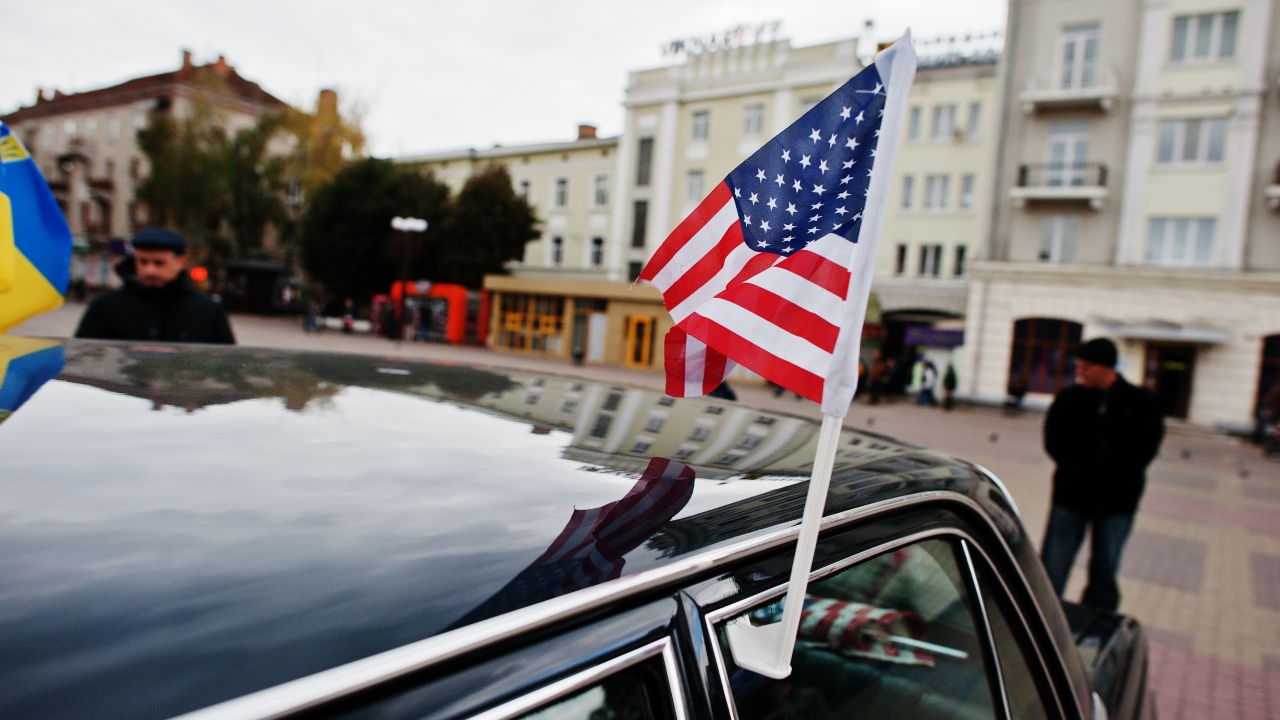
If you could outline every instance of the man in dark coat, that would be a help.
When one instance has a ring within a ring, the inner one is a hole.
[[[1157,454],[1164,432],[1163,416],[1152,393],[1130,384],[1115,370],[1118,351],[1113,341],[1097,338],[1081,346],[1076,357],[1076,384],[1060,391],[1049,410],[1044,427],[1044,447],[1055,462],[1052,506],[1041,555],[1056,592],[1061,596],[1087,527],[1092,528],[1088,582],[1082,600],[1085,605],[1115,611],[1120,598],[1115,576],[1145,483],[1145,470]]]
[[[87,309],[76,332],[78,338],[234,344],[235,340],[225,312],[221,306],[195,289],[185,268],[186,240],[178,233],[160,228],[150,228],[139,231],[131,240],[135,252],[116,266],[116,270],[124,282],[124,286],[97,299]]]

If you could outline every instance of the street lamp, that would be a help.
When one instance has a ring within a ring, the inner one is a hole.
[[[428,227],[428,221],[420,218],[395,216],[391,221],[391,227],[399,233],[402,245],[401,288],[401,296],[399,301],[398,316],[401,323],[401,337],[403,337],[403,324],[405,316],[405,303],[407,295],[407,287],[412,248],[410,242],[412,237],[409,233],[425,233]]]

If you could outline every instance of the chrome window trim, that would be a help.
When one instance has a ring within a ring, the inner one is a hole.
[[[783,584],[757,593],[705,614],[706,634],[717,664],[717,671],[722,687],[724,701],[732,720],[738,720],[738,715],[733,701],[726,667],[715,625],[753,606],[785,595],[787,586]],[[863,561],[884,553],[931,538],[946,536],[956,537],[979,552],[990,567],[996,567],[982,547],[967,533],[960,529],[947,527],[923,531],[903,536],[840,560],[811,572],[809,581],[814,582]],[[994,648],[994,639],[990,632],[989,620],[985,617],[985,606],[978,595],[978,602],[983,614],[984,627],[980,629],[998,666],[999,660]],[[980,592],[977,577],[966,549],[967,572],[971,582],[970,592]],[[1033,643],[1039,668],[1045,677],[1051,676],[1038,644]],[[1058,708],[1060,717],[1066,717],[1058,688],[1051,683],[1052,700]],[[1023,613],[1015,601],[1013,605],[1025,633],[1031,635]],[[1000,689],[1005,708],[1005,718],[1009,717],[1007,706],[1007,690],[1000,675]],[[997,574],[1002,590],[1009,596],[1008,588]]]
[[[965,571],[970,591],[973,595],[979,612],[979,619],[982,624],[982,634],[985,640],[995,672],[995,677],[1000,696],[1001,709],[1003,717],[1007,720],[1012,720],[1007,689],[1003,674],[1000,658],[991,628],[990,621],[985,603],[982,597],[982,589],[979,585],[976,572],[969,549],[971,541],[967,539],[961,539],[960,543],[965,563]]]
[[[975,463],[970,463],[995,485],[1020,521],[1022,517],[1022,515],[1018,506],[1014,500],[1010,492],[1002,481],[992,472],[983,466]]]
[[[798,534],[800,521],[796,518],[785,527],[672,562],[668,564],[565,595],[329,669],[181,715],[182,720],[268,720],[285,717],[488,646],[605,606],[623,598],[686,580],[716,568],[792,542]],[[930,490],[865,505],[825,517],[821,526],[823,531],[900,509],[940,501],[962,504],[977,513],[994,533],[1009,556],[1013,555],[1000,531],[977,502],[966,495],[949,490]],[[1037,611],[1044,613],[1017,564],[1013,564]],[[1051,634],[1049,640],[1057,652],[1061,652]],[[1078,716],[1085,717],[1078,705],[1072,693]]]
[[[686,720],[685,705],[672,643],[669,637],[651,643],[601,663],[576,674],[532,691],[518,698],[472,716],[469,720],[509,720],[539,709],[554,701],[587,687],[608,676],[661,654],[662,656],[676,720]]]

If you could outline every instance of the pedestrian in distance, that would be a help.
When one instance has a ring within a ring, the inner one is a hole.
[[[89,305],[76,331],[76,338],[233,344],[235,340],[225,311],[221,305],[198,291],[194,286],[186,269],[186,239],[178,233],[164,228],[146,228],[135,234],[131,241],[133,251],[114,268],[123,281],[123,286],[98,298]]]
[[[936,406],[937,402],[935,392],[938,376],[937,370],[931,360],[927,359],[923,361],[920,377],[920,389],[917,400],[919,405],[924,406]]]
[[[942,382],[943,392],[943,409],[950,412],[954,407],[954,394],[958,384],[956,374],[953,363],[949,363],[946,371],[943,376]]]
[[[1145,485],[1147,467],[1157,454],[1164,432],[1164,419],[1155,397],[1146,389],[1129,384],[1116,370],[1118,353],[1114,342],[1101,337],[1081,345],[1076,357],[1076,383],[1061,390],[1048,411],[1044,426],[1044,447],[1055,463],[1051,511],[1040,555],[1056,592],[1061,596],[1087,528],[1092,531],[1088,580],[1081,603],[1111,612],[1119,607],[1120,596],[1116,575]]]
[[[348,298],[344,301],[343,314],[341,319],[342,323],[342,332],[345,334],[352,334],[354,331],[354,304],[352,299]]]
[[[870,402],[873,406],[879,404],[884,391],[884,385],[888,375],[888,363],[884,358],[881,351],[876,351],[869,374],[870,388]]]

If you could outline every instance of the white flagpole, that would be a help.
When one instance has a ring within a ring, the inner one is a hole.
[[[909,28],[901,39],[875,61],[886,86],[886,104],[880,144],[887,152],[877,159],[859,240],[868,253],[853,276],[851,291],[861,294],[852,310],[856,316],[843,320],[842,335],[850,333],[837,342],[836,361],[843,363],[842,393],[830,393],[841,397],[836,401],[824,396],[823,418],[808,492],[798,536],[781,622],[755,627],[744,614],[725,625],[730,647],[735,663],[740,667],[774,679],[787,678],[791,672],[790,662],[796,640],[844,416],[831,413],[835,409],[847,410],[857,383],[856,363],[874,263],[887,197],[898,133],[908,93],[914,78],[916,61]]]

